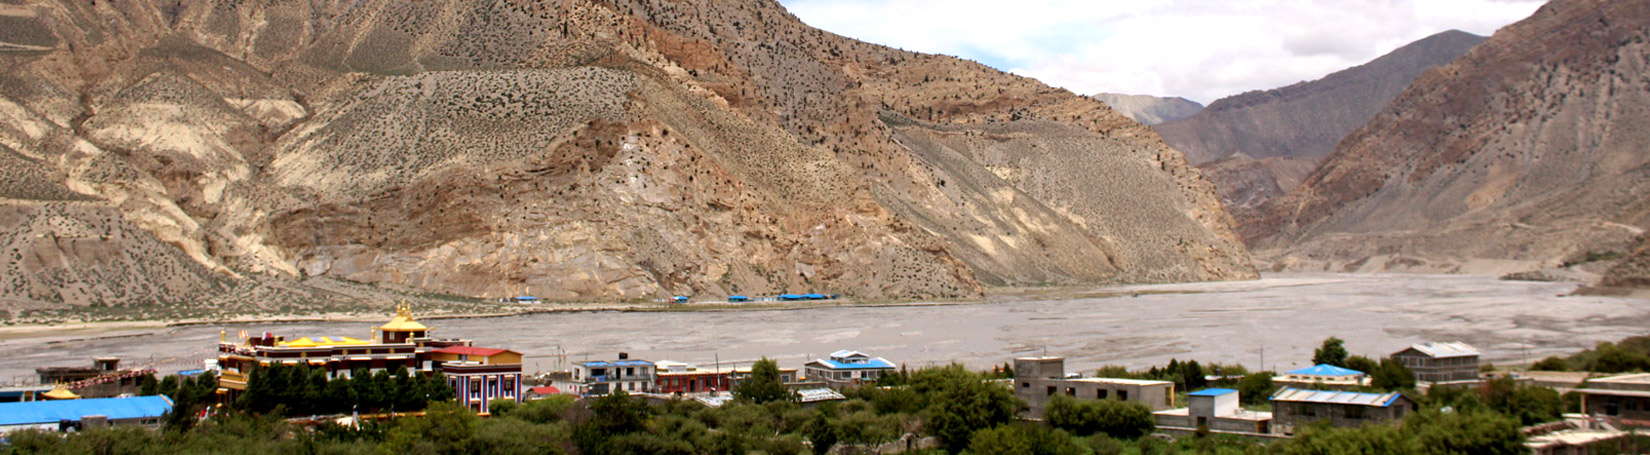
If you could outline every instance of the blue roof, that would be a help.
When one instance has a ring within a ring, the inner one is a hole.
[[[824,295],[816,293],[808,293],[810,294],[805,294],[801,297],[808,299],[824,299],[825,297]]]
[[[799,299],[803,298],[803,296],[795,294],[782,294],[777,297],[783,299]]]
[[[1234,393],[1237,393],[1237,390],[1221,388],[1211,388],[1189,393],[1188,396],[1217,396]]]
[[[516,296],[518,297],[513,297],[517,300],[529,300],[527,301],[537,300],[537,298],[533,296]]]
[[[1307,368],[1300,369],[1288,372],[1288,374],[1297,375],[1328,376],[1346,376],[1361,375],[1365,374],[1364,372],[1343,368],[1325,364],[1322,364]]]
[[[896,367],[890,362],[881,358],[874,358],[863,362],[856,362],[852,363],[846,362],[841,362],[831,359],[818,359],[817,361],[832,369],[841,370],[872,369],[891,369]]]
[[[728,297],[728,300],[732,301],[733,300],[749,300],[749,297],[742,295],[733,295]]]
[[[158,418],[171,411],[172,401],[163,395],[127,398],[108,398],[0,403],[0,426],[51,423],[56,423],[62,420],[81,420],[83,416],[98,415],[106,416],[110,420],[116,420],[140,418]]]

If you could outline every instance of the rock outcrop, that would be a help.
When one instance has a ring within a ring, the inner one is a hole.
[[[804,26],[774,1],[548,1],[443,0],[414,2],[81,2],[34,0],[0,7],[0,169],[19,178],[0,184],[7,205],[31,218],[62,211],[123,233],[118,251],[172,252],[154,266],[172,275],[164,280],[141,267],[111,267],[129,275],[130,289],[90,284],[84,298],[43,297],[35,284],[0,290],[13,307],[157,303],[250,282],[324,277],[418,292],[489,298],[527,294],[562,300],[634,300],[673,294],[711,295],[817,290],[865,298],[977,297],[985,285],[1244,279],[1256,276],[1230,220],[1207,181],[1155,133],[1087,98],[955,58],[905,52],[847,39]],[[108,258],[62,255],[70,270]],[[7,225],[21,238],[44,233],[22,221]],[[14,256],[0,270],[24,274]]]
[[[1418,269],[1505,271],[1555,265],[1566,258],[1624,245],[1650,224],[1650,153],[1650,135],[1640,126],[1650,122],[1650,43],[1650,1],[1556,0],[1529,18],[1505,28],[1452,63],[1426,72],[1371,121],[1350,135],[1295,191],[1268,203],[1242,225],[1247,238],[1279,268],[1342,268],[1400,257]]]

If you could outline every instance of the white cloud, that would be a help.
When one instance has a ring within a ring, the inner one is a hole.
[[[1452,28],[1483,35],[1530,15],[1544,0],[1024,0],[780,0],[791,11],[812,26],[854,38],[910,50],[959,56],[1082,93],[1112,92],[1187,97],[1204,103],[1243,91],[1279,87],[1363,63],[1410,42]]]

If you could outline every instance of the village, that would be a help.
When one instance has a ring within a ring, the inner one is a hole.
[[[1528,449],[1537,454],[1586,454],[1629,443],[1634,429],[1650,423],[1650,373],[1607,375],[1570,372],[1500,371],[1480,361],[1481,352],[1466,343],[1441,341],[1416,344],[1358,370],[1327,363],[1280,373],[1204,374],[1193,361],[1167,368],[1198,371],[1196,379],[1161,380],[1105,368],[1092,375],[1067,370],[1065,357],[1046,355],[1008,359],[987,380],[994,387],[1010,389],[1018,405],[1017,419],[1032,422],[1058,420],[1049,409],[1078,403],[1108,401],[1133,403],[1150,412],[1152,433],[1167,438],[1219,435],[1264,441],[1289,439],[1308,427],[1358,428],[1368,425],[1395,425],[1421,410],[1417,395],[1439,388],[1478,390],[1498,382],[1516,387],[1546,388],[1578,399],[1577,409],[1552,421],[1531,422],[1522,429]],[[439,338],[402,303],[388,322],[372,327],[370,337],[308,336],[293,339],[272,333],[220,332],[215,358],[201,359],[202,368],[178,372],[182,384],[208,377],[209,402],[197,417],[208,420],[214,411],[256,392],[259,375],[294,368],[326,387],[356,380],[412,384],[405,390],[426,391],[425,396],[402,401],[404,410],[423,406],[420,400],[450,401],[483,418],[493,414],[496,407],[552,398],[587,400],[616,394],[654,403],[691,401],[712,409],[733,402],[740,384],[764,373],[775,377],[796,403],[806,407],[845,401],[854,389],[884,387],[886,377],[910,374],[899,362],[846,348],[798,366],[773,366],[772,371],[758,372],[759,365],[699,365],[669,360],[645,360],[621,351],[606,359],[573,362],[565,371],[524,372],[523,353],[503,347],[477,346],[465,338]],[[95,358],[90,367],[39,366],[39,384],[0,388],[0,434],[31,430],[71,432],[106,426],[159,427],[172,413],[184,411],[172,397],[154,393],[155,369],[123,369],[118,358]],[[306,397],[274,397],[289,409],[310,409],[317,414],[296,419],[358,425],[364,420],[396,418],[395,404],[363,415],[357,404],[348,409],[301,403]],[[1333,338],[1324,344],[1331,356],[1347,366],[1345,349]],[[934,444],[915,434],[904,434],[914,448]],[[444,380],[443,384],[426,385],[431,378]]]

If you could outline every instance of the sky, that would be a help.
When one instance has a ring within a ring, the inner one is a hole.
[[[1204,104],[1245,91],[1280,87],[1364,63],[1405,44],[1452,28],[1486,36],[1533,13],[1545,0],[909,0],[780,0],[790,11],[811,26],[856,39],[914,51],[958,56],[1083,94],[1104,92],[1185,97]]]

